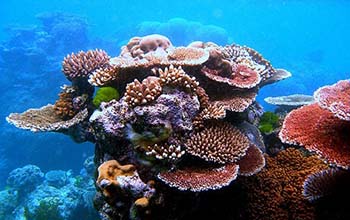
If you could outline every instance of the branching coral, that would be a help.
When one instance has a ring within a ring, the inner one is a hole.
[[[327,168],[328,166],[314,156],[305,157],[300,150],[289,148],[286,150],[281,152],[274,157],[267,156],[266,161],[267,163],[265,168],[255,176],[243,179],[244,187],[247,193],[248,204],[246,214],[248,219],[315,219],[314,207],[302,196],[303,182],[307,176],[320,170]]]
[[[238,129],[227,123],[221,122],[216,123],[212,123],[205,125],[204,130],[194,133],[186,142],[186,151],[191,154],[199,157],[207,161],[217,162],[222,164],[231,163],[236,161],[243,156],[244,156],[249,146],[249,141]]]
[[[109,63],[109,58],[110,58],[106,52],[102,50],[90,50],[86,52],[80,51],[80,52],[76,54],[72,53],[71,55],[67,55],[62,63],[62,70],[65,75],[69,80],[73,80],[79,78],[85,78],[89,76],[93,71]]]
[[[70,119],[74,117],[77,112],[77,109],[74,109],[73,103],[73,99],[75,96],[76,91],[75,91],[74,87],[67,86],[63,86],[62,89],[62,90],[59,95],[59,99],[56,101],[54,105],[54,109],[57,115],[64,120]]]
[[[124,94],[125,100],[130,106],[143,105],[155,100],[161,93],[162,92],[162,88],[158,78],[149,76],[141,82],[143,83],[140,82],[136,79],[131,83],[126,86],[126,93]]]

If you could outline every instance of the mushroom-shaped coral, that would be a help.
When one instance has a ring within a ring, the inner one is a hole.
[[[134,82],[130,83],[126,86],[126,91],[124,95],[125,99],[126,102],[131,106],[143,105],[155,100],[161,93],[162,92],[162,88],[160,83],[159,78],[150,76],[143,80],[142,83],[135,79]]]
[[[330,163],[341,167],[348,168],[350,165],[350,140],[349,136],[350,130],[350,122],[348,121],[342,120],[335,116],[329,111],[323,109],[316,104],[311,104],[292,111],[286,117],[283,123],[279,136],[282,142],[290,144],[301,145],[307,149],[316,153]]]
[[[314,95],[315,99],[321,107],[332,112],[335,116],[343,120],[345,120],[350,121],[350,80],[342,80],[331,86],[325,86],[320,88],[316,91]]]
[[[127,57],[128,56],[135,58],[137,57],[140,58],[144,57],[144,55],[150,52],[166,53],[165,50],[172,46],[172,44],[168,38],[162,35],[156,34],[151,34],[153,35],[149,35],[142,37],[135,37],[131,38],[127,45],[122,47],[121,56]]]
[[[303,197],[302,193],[304,180],[307,176],[320,170],[326,169],[327,165],[320,160],[315,156],[304,156],[301,151],[293,148],[289,148],[280,152],[274,157],[266,156],[266,166],[259,173],[254,176],[240,179],[247,194],[247,201],[246,214],[247,219],[271,219],[275,220],[284,219],[315,219],[314,207]]]
[[[72,119],[62,120],[61,116],[56,114],[56,111],[54,106],[50,104],[42,107],[38,109],[29,109],[22,113],[11,113],[6,119],[9,123],[13,124],[17,127],[23,129],[28,129],[34,132],[43,131],[61,131],[69,128],[73,126],[78,124],[86,119],[88,115],[87,109],[84,109],[76,114]]]
[[[221,167],[215,168],[199,168],[189,167],[182,169],[180,169],[173,171],[160,172],[157,177],[170,186],[176,188],[180,190],[187,190],[191,191],[196,192],[219,189],[230,184],[234,180],[237,178],[239,166],[235,164],[228,164]]]
[[[192,155],[197,156],[207,161],[215,162],[223,164],[235,162],[243,156],[244,156],[247,150],[250,145],[249,140],[236,128],[229,124],[225,122],[218,122],[214,123],[210,123],[206,124],[203,130],[196,132],[192,135],[189,138],[185,143],[186,149],[187,152]]]
[[[79,78],[86,78],[95,70],[108,64],[110,58],[106,52],[102,50],[96,50],[90,50],[86,52],[80,51],[80,52],[76,54],[72,53],[71,55],[67,55],[62,63],[62,70],[65,75],[69,80],[73,80]]]

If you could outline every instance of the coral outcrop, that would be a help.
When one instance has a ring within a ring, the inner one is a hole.
[[[171,196],[180,193],[197,193],[190,196],[199,201],[206,191],[212,191],[227,187],[240,176],[252,176],[260,172],[265,165],[265,159],[263,155],[264,145],[256,125],[263,109],[254,101],[261,86],[289,77],[290,73],[281,69],[276,69],[255,50],[237,45],[220,46],[210,42],[194,42],[187,46],[176,47],[166,36],[155,34],[141,37],[134,37],[123,47],[119,56],[110,58],[104,50],[93,50],[71,54],[64,58],[62,70],[73,85],[65,86],[54,106],[49,105],[39,109],[29,110],[21,114],[13,113],[6,119],[18,127],[35,131],[57,131],[68,135],[79,141],[90,141],[95,143],[95,155],[94,162],[97,168],[96,184],[98,191],[95,198],[96,207],[104,219],[135,219],[156,217],[157,208],[170,203]],[[176,204],[167,215],[166,211],[157,217],[171,218],[169,213],[177,210]],[[101,88],[94,94],[95,86]],[[115,91],[122,95],[119,99]]]

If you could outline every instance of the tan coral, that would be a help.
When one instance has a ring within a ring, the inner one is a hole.
[[[126,91],[124,95],[125,99],[126,102],[131,106],[143,105],[155,100],[161,93],[162,89],[159,78],[151,76],[143,80],[142,83],[135,79],[134,82],[130,83],[126,86]]]
[[[112,65],[107,65],[105,66],[95,70],[89,77],[88,81],[91,85],[96,86],[103,86],[117,79],[118,73],[119,73],[119,69]]]
[[[164,86],[169,86],[173,87],[182,88],[190,92],[192,92],[196,94],[201,104],[201,108],[205,108],[209,103],[209,98],[204,89],[199,86],[199,84],[194,77],[189,76],[182,68],[181,66],[177,67],[170,65],[169,68],[167,66],[164,70],[161,68],[156,69],[156,68],[152,69],[152,70],[154,74],[159,76],[161,85]]]
[[[257,92],[254,88],[250,90],[241,91],[229,90],[225,93],[218,94],[216,97],[212,97],[211,104],[212,105],[219,107],[217,108],[221,107],[227,110],[235,112],[242,112],[246,109],[254,102],[257,95]]]
[[[38,109],[29,109],[22,113],[11,113],[6,119],[9,123],[13,124],[17,127],[23,129],[28,129],[34,132],[43,131],[60,131],[71,127],[78,124],[83,121],[88,117],[88,111],[89,110],[85,109],[79,112],[71,119],[67,120],[63,120],[60,116],[56,114],[55,107],[50,104]]]
[[[209,52],[206,50],[200,48],[188,47],[176,47],[168,53],[168,57],[169,63],[178,66],[193,66],[200,65],[207,61],[209,57]]]
[[[97,184],[103,192],[103,194],[107,197],[112,197],[114,192],[113,191],[113,187],[119,187],[119,183],[117,179],[117,177],[122,176],[132,176],[134,175],[136,170],[135,166],[131,164],[127,165],[121,165],[115,160],[109,160],[100,165],[98,169],[98,174],[99,174],[96,182]]]
[[[186,152],[192,155],[197,156],[204,160],[218,163],[223,164],[235,162],[245,155],[250,143],[246,136],[237,129],[228,123],[219,121],[215,122],[207,123],[202,131],[198,131],[191,135],[185,143],[186,148]]]
[[[58,116],[64,120],[67,120],[73,118],[77,112],[73,105],[73,99],[75,95],[76,91],[75,91],[74,87],[64,85],[62,88],[62,90],[59,94],[59,99],[55,102],[54,107],[55,112]]]
[[[80,51],[79,53],[75,54],[73,53],[65,57],[62,63],[62,70],[65,75],[69,80],[73,80],[79,78],[85,78],[89,76],[93,71],[107,64],[108,64],[110,58],[106,52],[105,51],[96,49],[97,50],[90,50],[86,52]]]

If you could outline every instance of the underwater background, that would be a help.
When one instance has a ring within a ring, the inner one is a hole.
[[[64,171],[77,182],[77,176],[84,176],[84,161],[94,154],[94,145],[90,143],[77,144],[67,136],[50,133],[34,133],[17,129],[6,122],[5,118],[12,112],[22,112],[30,108],[37,108],[55,101],[60,90],[60,86],[69,82],[61,72],[61,62],[66,55],[78,51],[99,48],[104,49],[111,56],[117,56],[120,52],[120,47],[126,44],[131,37],[157,33],[167,36],[175,46],[187,45],[194,40],[211,41],[219,45],[235,43],[248,46],[258,51],[275,66],[282,67],[292,73],[292,77],[275,84],[266,86],[259,91],[257,100],[267,111],[275,108],[264,101],[264,97],[296,94],[297,93],[311,95],[319,87],[334,83],[341,79],[349,78],[350,45],[350,1],[312,0],[307,1],[295,0],[238,0],[216,1],[207,0],[177,1],[163,1],[159,0],[145,1],[114,1],[108,0],[72,1],[60,0],[41,1],[18,0],[0,1],[0,92],[1,96],[0,115],[1,119],[0,142],[0,188],[6,188],[8,176],[11,170],[30,164],[40,167],[43,174],[53,170]]]

